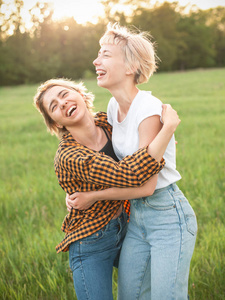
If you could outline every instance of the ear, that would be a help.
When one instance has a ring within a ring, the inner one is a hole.
[[[131,67],[127,66],[126,67],[126,73],[125,74],[129,76],[131,75],[135,76],[138,71],[138,68],[134,66]]]
[[[64,126],[57,123],[56,124],[55,123],[56,127],[62,129],[63,127]]]
[[[132,70],[127,68],[126,71],[126,73],[124,74],[129,75],[134,75],[135,72]]]

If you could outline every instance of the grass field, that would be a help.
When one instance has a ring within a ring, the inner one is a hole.
[[[32,101],[37,86],[0,87],[0,134],[1,138],[0,157],[0,218],[1,222],[0,231],[0,299],[18,299],[23,300],[50,299],[75,299],[72,279],[68,264],[68,253],[56,254],[55,247],[63,238],[63,234],[60,229],[63,218],[67,212],[64,201],[65,197],[64,193],[58,185],[53,166],[53,158],[59,141],[47,132],[41,117],[33,106]],[[140,86],[141,89],[148,89],[165,103],[171,103],[178,112],[182,121],[176,132],[177,148],[177,167],[183,178],[178,184],[188,198],[196,213],[199,227],[195,251],[192,259],[189,284],[190,299],[203,300],[225,299],[225,178],[225,69],[213,69],[184,72],[155,74],[148,84]],[[106,91],[97,87],[96,80],[83,81],[89,89],[95,93],[96,97],[95,105],[96,109],[105,111],[110,94]],[[116,300],[116,270],[114,276],[114,292]]]

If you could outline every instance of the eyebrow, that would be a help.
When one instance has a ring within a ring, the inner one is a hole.
[[[99,54],[103,53],[103,55],[106,51],[107,52],[111,53],[111,51],[106,49],[107,50],[103,50],[102,53],[100,49],[98,53]]]
[[[66,89],[62,89],[57,95],[57,97],[60,97],[63,92],[67,90]],[[53,99],[50,103],[49,106],[49,110],[51,110],[51,108],[52,104],[57,100]]]
[[[57,96],[60,97],[61,95],[66,89],[62,89],[58,94]]]
[[[51,108],[51,107],[55,101],[55,99],[54,99],[50,102],[49,106],[48,110],[49,109],[50,112]]]

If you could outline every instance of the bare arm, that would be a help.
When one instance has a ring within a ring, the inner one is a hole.
[[[155,131],[151,133],[149,140],[148,153],[158,161],[160,161],[161,160],[170,140],[172,137],[177,127],[180,123],[180,120],[178,116],[176,111],[169,105],[167,104],[168,105],[163,105],[162,118],[164,124],[161,129],[157,135],[157,125],[154,125],[153,127]],[[154,117],[152,117],[145,119],[149,121],[145,122],[145,120],[140,124],[139,133],[140,135],[140,130],[142,130],[145,134],[147,130],[147,126],[153,126],[149,124],[152,123],[152,122],[148,120]],[[141,142],[144,145],[146,142],[146,138],[143,137]],[[158,129],[160,128],[159,119],[158,120]],[[147,122],[148,124],[146,127]],[[149,133],[149,128],[148,131]]]
[[[162,119],[164,124],[161,124],[159,116],[154,116],[147,118],[140,124],[139,129],[139,148],[144,147],[148,145],[148,153],[157,160],[160,161],[163,155],[172,136],[180,122],[179,118],[176,111],[172,109],[171,105],[163,105]],[[99,200],[122,200],[138,198],[152,195],[155,189],[157,182],[157,176],[154,176],[153,179],[149,179],[142,187],[134,188],[111,188],[99,191],[76,193],[66,197],[67,209],[70,210],[72,206],[77,209],[85,209],[91,206],[95,202]]]
[[[155,175],[145,183],[142,187],[132,188],[111,188],[103,190],[98,191],[84,192],[78,192],[71,195],[69,197],[68,193],[66,197],[66,202],[67,210],[70,211],[72,207],[80,210],[87,209],[97,201],[108,200],[121,200],[134,199],[149,196],[153,194],[157,183],[157,179],[158,175]]]

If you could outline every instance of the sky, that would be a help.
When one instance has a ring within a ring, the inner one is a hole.
[[[74,17],[78,24],[89,22],[95,23],[97,21],[97,17],[103,13],[103,7],[99,0],[48,0],[50,1],[45,0],[44,2],[52,2],[54,7],[54,16],[53,14],[54,19],[59,19],[65,17]],[[225,0],[177,0],[180,4],[182,6],[189,4],[197,5],[201,9],[207,9],[212,7],[221,6],[225,6]],[[32,8],[38,0],[24,0],[24,9],[23,14],[25,19],[29,17],[28,10]],[[9,9],[10,3],[13,3],[13,0],[4,0],[4,3],[9,4],[0,9]],[[161,3],[166,0],[150,0],[153,5],[157,1]],[[169,2],[174,2],[174,0],[167,0]]]

